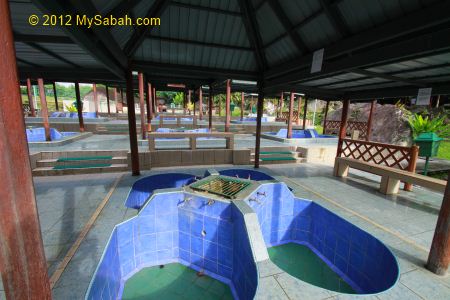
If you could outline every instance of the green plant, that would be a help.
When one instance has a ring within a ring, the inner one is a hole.
[[[408,122],[412,130],[413,138],[416,138],[420,134],[426,132],[432,132],[437,134],[442,137],[448,137],[450,133],[450,129],[446,122],[446,116],[437,116],[433,118],[429,118],[428,116],[424,117],[420,114],[416,113],[408,118]]]
[[[65,105],[65,109],[69,112],[77,112],[78,110],[75,104],[71,104],[73,105],[68,106],[70,105]]]

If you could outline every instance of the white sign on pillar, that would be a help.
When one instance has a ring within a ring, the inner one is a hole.
[[[429,105],[432,92],[432,88],[422,88],[418,90],[418,93],[415,105]]]
[[[311,73],[313,73],[320,72],[322,69],[323,60],[324,52],[324,48],[321,49],[317,50],[313,53],[313,55],[311,69]]]

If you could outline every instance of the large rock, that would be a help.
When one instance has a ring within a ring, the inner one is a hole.
[[[404,110],[401,109],[394,105],[389,104],[385,105],[377,104],[375,110],[373,117],[372,132],[371,141],[407,146],[411,145],[412,141],[411,134],[411,130],[407,122],[408,117]],[[350,105],[349,114],[349,120],[354,121],[360,121],[367,122],[370,111],[370,103],[364,103],[360,104],[354,104]],[[340,120],[342,111],[342,107],[329,113],[327,119],[330,120]]]

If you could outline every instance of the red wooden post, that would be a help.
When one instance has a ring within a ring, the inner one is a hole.
[[[56,84],[57,83],[53,82],[53,86],[54,96],[56,111],[59,111],[58,99],[57,98]]]
[[[303,130],[307,129],[306,128],[306,124],[307,112],[307,106],[308,102],[305,96],[304,112],[303,115]]]
[[[77,111],[79,122],[80,132],[84,132],[85,131],[84,127],[84,123],[82,111],[83,111],[83,106],[81,100],[79,85],[78,81],[77,83],[76,81],[75,86],[76,101],[77,107]]]
[[[346,136],[347,125],[348,117],[349,104],[350,100],[343,100],[343,105],[341,117],[341,121],[339,133],[339,137],[336,157],[340,157],[342,148],[342,142],[343,144],[342,138],[343,140]]]
[[[371,106],[368,121],[367,126],[366,141],[370,141],[372,132],[373,114],[376,108],[376,106],[377,100],[373,100],[371,103]]]
[[[213,89],[211,85],[209,87],[209,97],[208,101],[209,101],[208,107],[209,111],[209,130],[212,131],[212,118],[213,100],[214,98],[213,93]]]
[[[299,125],[300,125],[300,114],[301,108],[302,98],[303,97],[299,96],[298,103],[297,116],[297,120],[296,124]]]
[[[203,120],[203,99],[202,88],[200,85],[199,90],[199,119],[202,120]]]
[[[139,72],[138,75],[139,96],[140,112],[141,129],[142,139],[146,140],[146,132],[145,117],[145,113],[144,94],[144,83],[143,74]]]
[[[93,83],[93,98],[95,109],[96,116],[98,117],[99,109],[98,103],[98,99],[96,83]]]
[[[323,134],[326,134],[327,118],[328,111],[329,109],[329,105],[330,101],[326,101],[325,114],[324,113],[323,128]]]
[[[244,103],[245,99],[244,92],[241,92],[241,121],[243,121],[244,113]]]
[[[186,115],[187,107],[187,90],[184,91],[183,106],[183,114]]]
[[[280,95],[279,104],[279,110],[278,117],[281,118],[282,118],[282,113],[284,101],[284,92],[282,91]]]
[[[151,123],[152,119],[152,115],[151,96],[151,89],[152,91],[151,84],[149,83],[147,83],[146,96],[147,114],[147,130],[148,132],[152,132]]]
[[[416,167],[419,151],[419,147],[414,145],[411,147],[410,154],[410,161],[408,166],[407,171],[414,173],[415,173]],[[407,191],[412,191],[413,189],[413,185],[409,183],[405,183],[404,186],[404,190]]]
[[[158,110],[158,112],[159,112],[157,100],[157,96],[156,89],[157,88],[153,87],[153,108],[154,116]]]
[[[31,82],[30,78],[27,78],[27,91],[30,108],[31,117],[36,117],[36,112],[35,110],[34,101],[31,90],[32,89]]]
[[[257,112],[257,122],[256,131],[255,152],[255,157],[254,166],[255,168],[259,168],[260,148],[261,133],[262,121],[261,121],[263,113],[264,99],[264,94],[263,90],[262,81],[258,82],[258,91]]]
[[[0,77],[0,111],[9,113],[2,113],[0,117],[0,177],[2,181],[0,192],[0,270],[7,299],[51,299],[51,292],[47,272],[47,267],[41,235],[30,164],[20,93],[17,84],[19,80],[17,73],[16,59],[9,7],[9,1],[4,0],[0,2],[0,63],[2,70]]]
[[[43,119],[43,123],[45,131],[45,135],[46,141],[51,141],[50,126],[49,127],[48,111],[44,85],[43,80],[42,78],[38,78],[39,93],[40,97],[41,109],[41,116]]]
[[[129,134],[131,155],[132,175],[135,176],[141,175],[140,174],[137,138],[136,124],[135,109],[134,99],[133,84],[133,79],[132,70],[128,69],[126,72],[126,87],[127,107]]]
[[[231,80],[228,79],[226,82],[226,96],[225,119],[225,132],[229,132],[230,128],[230,118],[231,120],[230,111],[231,93]]]
[[[292,122],[294,103],[295,97],[293,92],[291,92],[290,95],[289,107],[289,111],[287,127],[287,138],[292,138]]]
[[[441,206],[435,231],[426,267],[430,271],[439,275],[446,275],[448,267],[450,263],[450,181],[448,181]],[[450,177],[450,171],[449,173],[449,179]]]
[[[120,112],[119,111],[118,107],[118,103],[117,99],[118,101],[117,94],[117,88],[114,88],[114,92],[113,97],[114,95],[114,100],[116,108],[116,113]]]
[[[110,109],[110,103],[109,92],[108,87],[109,86],[105,85],[106,94],[107,102],[107,109],[108,115],[109,117],[111,112]]]

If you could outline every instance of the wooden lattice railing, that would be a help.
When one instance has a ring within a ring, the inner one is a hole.
[[[346,157],[371,163],[378,165],[382,165],[412,172],[415,172],[418,155],[418,146],[407,147],[381,143],[358,140],[346,139],[342,139],[338,146],[338,157]],[[405,190],[411,190],[411,184],[405,184]]]
[[[284,112],[280,113],[282,114],[278,113],[277,118],[278,121],[287,121],[289,117],[289,112]],[[297,122],[297,121],[299,117],[298,111],[294,111],[293,113],[292,122]]]
[[[366,122],[354,121],[348,121],[347,124],[347,133],[351,134],[353,131],[358,130],[359,132],[359,136],[361,139],[365,139],[367,135],[368,129],[368,123]],[[327,120],[325,123],[324,134],[338,134],[341,122],[342,121]]]

